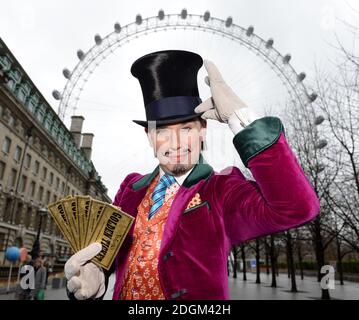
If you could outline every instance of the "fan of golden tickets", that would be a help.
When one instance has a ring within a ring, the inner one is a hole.
[[[86,247],[91,243],[98,242],[102,244],[102,250],[91,261],[107,270],[110,268],[135,218],[122,211],[119,207],[100,201],[93,199],[89,196],[69,196],[47,206],[51,215],[65,238],[69,243],[73,251],[76,252]]]

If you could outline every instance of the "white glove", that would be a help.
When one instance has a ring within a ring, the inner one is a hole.
[[[98,254],[102,249],[102,245],[99,243],[93,243],[72,256],[66,263],[64,268],[66,277],[68,281],[67,286],[70,292],[74,293],[76,299],[81,300],[101,297],[105,292],[105,278],[103,270],[91,262],[87,262]]]
[[[243,127],[247,126],[250,122],[247,118],[245,113],[239,109],[248,108],[248,107],[233,91],[225,82],[222,77],[222,76],[214,63],[208,60],[204,60],[204,65],[208,74],[205,78],[206,84],[210,86],[212,97],[203,102],[193,110],[198,113],[204,112],[201,117],[204,119],[213,119],[222,122],[227,123],[231,116],[235,116],[240,122]]]

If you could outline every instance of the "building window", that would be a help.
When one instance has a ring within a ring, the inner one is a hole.
[[[54,193],[53,198],[53,202],[56,202],[57,201],[57,197]]]
[[[11,207],[12,202],[11,198],[6,198],[5,205],[3,212],[3,221],[8,222],[10,222],[11,216],[11,212],[10,212],[12,207],[12,205]]]
[[[22,148],[18,146],[16,146],[14,154],[14,159],[16,162],[20,162],[22,152]]]
[[[0,233],[0,251],[4,251],[6,250],[5,245],[6,247],[6,237],[4,233]]]
[[[56,190],[59,190],[60,182],[60,180],[58,176],[56,179]]]
[[[50,186],[52,186],[54,178],[54,175],[52,171],[50,174],[49,182]]]
[[[43,167],[42,174],[42,180],[44,180],[45,182],[47,175],[47,168],[45,167]]]
[[[61,187],[61,192],[64,193],[65,191],[65,184],[63,181]]]
[[[24,175],[22,175],[19,183],[19,190],[21,193],[25,192],[27,181],[27,177]]]
[[[33,180],[30,185],[29,193],[31,197],[34,197],[35,193],[36,184]]]
[[[27,209],[27,211],[25,219],[25,227],[28,228],[29,228],[31,224],[32,214],[32,209],[30,205]]]
[[[51,192],[49,191],[47,191],[46,196],[46,204],[45,202],[46,205],[50,203]]]
[[[25,162],[25,166],[26,168],[30,168],[31,164],[31,159],[32,159],[31,155],[27,154],[26,155]]]
[[[6,166],[6,164],[4,162],[0,161],[0,180],[1,180],[3,179]]]
[[[34,174],[36,174],[36,176],[39,172],[40,165],[39,161],[36,160],[34,166]]]
[[[42,201],[44,188],[41,186],[40,187],[38,193],[38,201],[41,202]]]
[[[9,153],[11,145],[11,139],[7,137],[5,137],[2,147],[2,151],[7,154]]]
[[[13,116],[10,116],[9,119],[8,124],[10,127],[14,127],[15,124],[15,120]]]
[[[17,174],[17,170],[13,169],[12,168],[8,181],[8,186],[11,187],[15,187],[16,178]]]
[[[15,214],[15,218],[14,221],[16,225],[17,225],[21,224],[22,216],[23,204],[21,203],[19,203]]]

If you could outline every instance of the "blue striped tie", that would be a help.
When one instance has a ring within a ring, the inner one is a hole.
[[[175,182],[175,180],[174,176],[168,174],[164,174],[160,179],[152,194],[151,198],[153,202],[148,215],[148,220],[150,220],[163,204],[165,199],[166,189]]]

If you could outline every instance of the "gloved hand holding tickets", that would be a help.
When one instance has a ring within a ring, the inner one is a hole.
[[[89,196],[69,196],[47,206],[51,215],[65,238],[69,243],[74,253],[65,265],[65,274],[68,281],[67,285],[69,292],[74,293],[75,298],[79,300],[100,298],[105,292],[105,277],[103,269],[109,270],[133,222],[134,218],[130,215],[122,211],[119,207],[94,199]]]
[[[80,253],[84,249],[92,248],[90,245],[97,242],[97,248],[100,243],[101,249],[97,252],[93,249],[83,256],[89,258],[85,261],[90,260],[99,267],[109,270],[134,220],[132,216],[122,211],[119,207],[94,199],[89,196],[80,196],[78,195],[73,197],[69,196],[49,205],[48,208],[50,213],[63,235],[69,243],[73,251]],[[75,253],[74,257],[78,256]]]
[[[105,292],[105,277],[102,268],[89,261],[102,251],[102,245],[99,243],[93,243],[72,256],[65,264],[65,275],[68,281],[67,285],[69,292],[74,293],[75,299],[81,300],[101,297]]]

